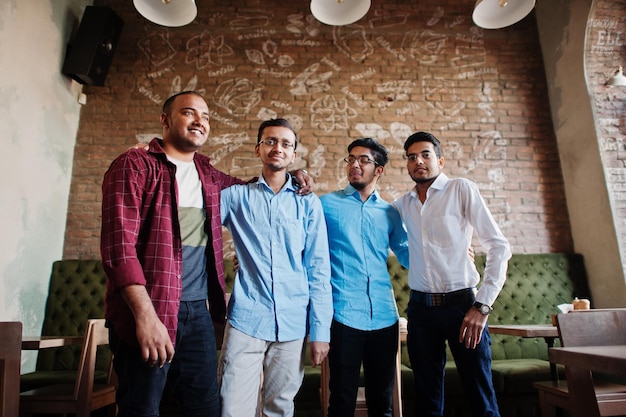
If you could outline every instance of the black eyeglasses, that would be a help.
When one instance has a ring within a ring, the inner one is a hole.
[[[278,143],[284,149],[291,149],[295,147],[294,143],[293,143],[286,141],[279,141],[271,138],[269,139],[260,140],[259,143],[262,144],[266,145],[269,147],[273,147],[277,145]]]
[[[359,165],[363,166],[372,163],[376,165],[376,166],[380,165],[378,163],[367,156],[363,154],[363,156],[356,157],[352,156],[349,156],[343,159],[347,164],[351,164],[355,162],[356,161],[358,161]]]

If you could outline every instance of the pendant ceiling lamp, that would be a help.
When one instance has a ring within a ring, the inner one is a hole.
[[[620,66],[614,71],[614,75],[606,82],[606,85],[613,86],[626,86],[626,76],[623,75],[623,68],[624,67]]]
[[[487,29],[497,29],[509,26],[520,21],[531,12],[535,5],[535,0],[477,0],[472,17],[475,24],[480,27]]]
[[[328,25],[339,26],[351,24],[359,20],[367,14],[371,5],[371,0],[311,0],[310,7],[313,16],[319,21]]]
[[[197,8],[194,0],[132,0],[136,9],[143,17],[152,22],[162,26],[171,27],[178,27],[186,25],[192,22],[197,15]]]

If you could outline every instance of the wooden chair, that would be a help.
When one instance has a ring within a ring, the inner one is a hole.
[[[111,363],[109,367],[109,375],[106,384],[94,384],[94,377],[96,362],[96,354],[98,346],[108,345],[109,341],[108,334],[104,319],[90,319],[87,323],[84,343],[82,349],[78,372],[75,384],[55,384],[20,393],[20,416],[30,416],[34,414],[73,414],[77,417],[89,417],[93,410],[108,407],[109,416],[114,417],[116,409],[115,404],[116,382]]]
[[[626,344],[626,309],[595,309],[590,310],[581,310],[557,315],[557,325],[562,346],[594,346]],[[599,410],[601,416],[617,416],[626,415],[626,385],[617,384],[599,380],[594,380],[594,387]],[[566,381],[541,381],[533,384],[539,393],[542,417],[556,417],[556,407],[571,410],[569,391]]]
[[[5,417],[17,417],[19,408],[19,385],[21,358],[22,322],[0,322],[0,383],[0,416]]]
[[[402,417],[401,381],[401,343],[402,337],[399,337],[398,348],[396,359],[396,373],[394,390],[392,396],[392,417]],[[321,365],[320,386],[320,399],[323,417],[327,417],[328,413],[329,401],[330,396],[329,387],[330,371],[329,369],[328,358],[325,358]],[[367,417],[368,415],[364,387],[359,387],[357,396],[357,400],[354,417]]]

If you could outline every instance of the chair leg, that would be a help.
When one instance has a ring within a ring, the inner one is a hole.
[[[556,406],[550,403],[547,398],[546,393],[540,391],[539,393],[540,401],[540,405],[541,413],[542,417],[557,417],[556,412]]]

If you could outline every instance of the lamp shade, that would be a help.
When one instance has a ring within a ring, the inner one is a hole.
[[[487,29],[496,29],[509,26],[521,20],[531,12],[535,5],[535,0],[477,0],[472,17],[475,24],[480,27]]]
[[[186,25],[192,22],[195,18],[197,14],[197,8],[194,0],[132,0],[137,11],[146,19],[156,24],[168,27],[178,27]]]
[[[336,26],[347,25],[356,22],[367,14],[371,5],[371,0],[311,0],[310,7],[313,16],[319,21],[325,24]]]
[[[623,68],[624,67],[620,66],[614,71],[614,75],[607,81],[606,85],[613,86],[626,86],[626,78],[623,74]]]

